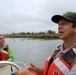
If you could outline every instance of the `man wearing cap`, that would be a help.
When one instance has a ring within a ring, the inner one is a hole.
[[[53,22],[58,24],[58,28],[59,38],[63,40],[63,44],[57,47],[54,53],[46,60],[45,65],[43,69],[39,68],[33,64],[31,62],[30,65],[28,68],[23,68],[15,73],[17,74],[15,75],[76,75],[76,13],[74,12],[67,12],[61,15],[54,15],[51,19]]]

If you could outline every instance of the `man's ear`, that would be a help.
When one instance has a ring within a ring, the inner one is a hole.
[[[76,26],[75,28],[75,33],[76,31]]]

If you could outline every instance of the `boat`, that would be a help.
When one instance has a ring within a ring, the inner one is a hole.
[[[15,72],[21,68],[22,67],[28,67],[22,62],[12,62],[4,61],[0,61],[0,75],[15,75]]]
[[[21,69],[21,67],[28,67],[24,64],[26,63],[20,62],[12,62],[4,61],[0,61],[0,75],[15,75],[15,73],[16,71]],[[74,67],[75,71],[68,72],[70,73],[67,75],[76,75],[76,66]]]

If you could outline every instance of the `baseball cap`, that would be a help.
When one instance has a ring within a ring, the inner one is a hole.
[[[72,22],[76,22],[76,13],[74,12],[66,12],[61,15],[54,15],[51,19],[54,23],[58,23],[60,19],[66,19]]]

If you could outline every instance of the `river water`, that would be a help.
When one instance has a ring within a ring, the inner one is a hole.
[[[23,62],[28,66],[30,62],[31,62],[40,67],[43,67],[46,59],[52,54],[58,45],[62,44],[62,40],[50,40],[36,39],[22,38],[6,38],[5,41],[6,39],[6,43],[10,46],[14,53],[15,60],[13,61],[18,62]]]

